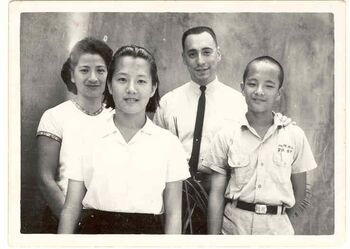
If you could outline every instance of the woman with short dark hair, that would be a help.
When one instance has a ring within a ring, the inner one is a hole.
[[[57,232],[58,221],[65,199],[67,188],[68,180],[65,175],[67,167],[66,163],[70,155],[73,144],[80,132],[81,127],[92,125],[96,122],[107,118],[111,113],[111,109],[106,109],[102,102],[109,94],[106,84],[107,69],[113,55],[112,49],[104,42],[94,38],[88,37],[77,42],[72,49],[68,58],[62,67],[61,76],[69,91],[75,95],[73,99],[64,102],[56,106],[45,111],[41,118],[37,131],[38,155],[38,168],[39,188],[48,206],[45,212],[41,230],[45,233],[53,233]]]

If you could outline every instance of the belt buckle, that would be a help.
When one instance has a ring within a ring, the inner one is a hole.
[[[266,214],[267,212],[267,205],[265,204],[255,204],[255,213],[258,214]]]

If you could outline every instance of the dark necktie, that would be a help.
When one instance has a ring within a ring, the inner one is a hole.
[[[191,157],[189,161],[190,169],[191,176],[195,176],[196,172],[197,172],[198,166],[199,157],[201,141],[203,124],[204,117],[205,111],[205,104],[206,100],[205,95],[206,86],[200,86],[201,94],[198,101],[197,112],[195,126],[193,137],[193,143]]]

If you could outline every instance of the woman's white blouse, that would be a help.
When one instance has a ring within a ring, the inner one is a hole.
[[[59,156],[59,160],[57,170],[57,176],[56,181],[59,187],[66,196],[68,180],[66,176],[67,164],[72,152],[77,149],[74,144],[80,139],[82,128],[87,129],[90,127],[95,127],[98,122],[105,123],[111,116],[112,118],[114,112],[111,108],[105,109],[98,115],[88,115],[83,112],[70,100],[69,100],[45,111],[41,118],[37,131],[37,136],[46,136],[55,140],[61,144]],[[95,135],[92,133],[87,133],[87,135]]]
[[[178,138],[168,131],[153,124],[148,118],[143,128],[139,130],[131,140],[127,143],[114,123],[112,117],[101,127],[97,127],[94,129],[100,133],[97,139],[93,141],[82,138],[81,144],[76,146],[82,146],[84,152],[82,155],[76,154],[72,161],[72,165],[67,173],[68,178],[79,181],[84,181],[87,191],[83,201],[84,208],[89,208],[107,211],[135,213],[146,213],[159,214],[163,213],[163,192],[167,182],[183,180],[190,176],[185,152]]]

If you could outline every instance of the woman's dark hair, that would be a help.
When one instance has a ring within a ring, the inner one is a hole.
[[[69,57],[63,65],[61,71],[61,77],[66,85],[69,91],[73,93],[73,94],[77,94],[77,89],[75,84],[71,80],[71,74],[74,70],[79,61],[81,55],[86,54],[95,54],[100,55],[103,59],[105,63],[106,67],[108,67],[112,59],[113,53],[112,49],[104,42],[100,40],[96,39],[92,37],[87,37],[77,42],[71,50]],[[105,100],[109,94],[107,84],[104,93],[103,92]]]
[[[146,107],[146,112],[155,112],[159,104],[159,100],[160,98],[158,89],[159,85],[159,80],[157,72],[157,68],[155,60],[152,54],[145,48],[134,45],[127,45],[129,46],[124,46],[120,48],[116,51],[110,64],[108,69],[107,80],[107,84],[111,84],[113,76],[115,72],[117,64],[120,58],[126,56],[130,56],[136,58],[141,58],[149,62],[150,66],[150,71],[152,79],[152,85],[157,87],[156,88],[154,95],[150,98],[148,103]],[[105,99],[107,109],[109,107],[115,109],[115,103],[112,96],[108,95]]]

